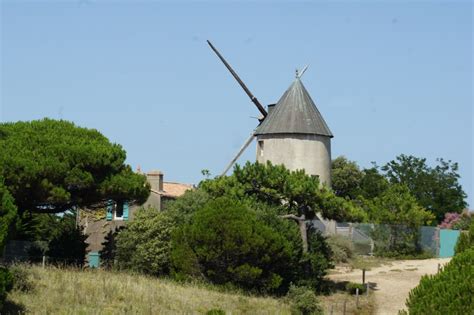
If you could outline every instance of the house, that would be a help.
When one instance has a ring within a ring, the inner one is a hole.
[[[87,255],[89,267],[100,267],[100,253],[104,247],[104,243],[120,228],[126,225],[128,221],[132,221],[137,210],[142,207],[153,207],[158,211],[162,210],[164,201],[168,200],[172,200],[182,195],[188,190],[194,189],[194,185],[171,182],[164,182],[164,176],[162,172],[158,171],[152,171],[145,174],[150,185],[150,194],[146,202],[142,205],[130,204],[126,202],[119,203],[111,201],[103,211],[88,211],[84,209],[80,211],[80,220],[84,234],[88,236],[86,240],[87,246]]]

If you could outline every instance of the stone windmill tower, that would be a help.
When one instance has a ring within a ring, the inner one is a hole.
[[[331,186],[331,139],[333,135],[306,89],[301,82],[301,77],[306,68],[300,74],[296,73],[296,79],[283,95],[277,103],[268,106],[268,113],[214,46],[208,41],[211,48],[221,60],[241,86],[264,117],[259,118],[259,124],[221,175],[225,175],[256,136],[257,140],[257,161],[263,163],[270,160],[274,165],[282,164],[291,170],[304,169],[307,174],[319,177],[321,183]]]
[[[331,185],[331,139],[333,135],[306,89],[297,74],[296,79],[282,96],[276,105],[269,105],[268,115],[257,128],[255,134],[257,138],[257,161],[264,163],[269,160],[274,164],[282,164],[291,170],[304,169],[308,175],[318,176],[321,182],[329,186]]]

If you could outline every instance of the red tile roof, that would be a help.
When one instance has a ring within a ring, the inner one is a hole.
[[[194,189],[194,185],[190,184],[186,184],[170,182],[164,182],[163,185],[163,192],[159,192],[162,196],[167,197],[176,198],[184,194],[187,190],[191,190]]]

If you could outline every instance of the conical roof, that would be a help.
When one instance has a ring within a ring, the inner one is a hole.
[[[329,137],[333,137],[333,135],[306,89],[298,77],[280,99],[274,108],[256,130],[256,135],[275,134],[309,134],[320,135]]]

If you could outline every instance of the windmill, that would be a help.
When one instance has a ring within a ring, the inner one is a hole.
[[[333,136],[330,130],[300,79],[309,66],[304,67],[301,71],[296,70],[296,79],[283,95],[277,103],[268,105],[268,112],[250,91],[237,74],[208,39],[207,43],[227,68],[255,105],[262,115],[257,126],[227,166],[221,176],[225,175],[249,145],[256,136],[257,140],[257,161],[263,163],[270,161],[274,164],[284,164],[289,170],[304,169],[307,174],[319,177],[321,182],[330,185],[331,160],[331,151],[330,140]]]

